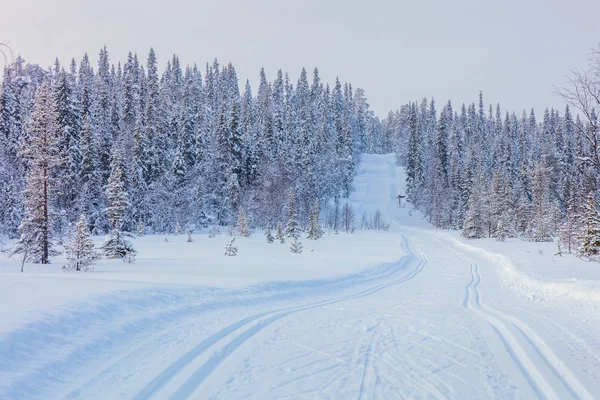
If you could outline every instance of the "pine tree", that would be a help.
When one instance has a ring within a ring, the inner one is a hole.
[[[87,222],[84,215],[82,215],[76,225],[75,232],[72,240],[69,245],[65,246],[67,265],[62,269],[78,271],[91,271],[95,262],[101,258],[100,253],[96,251],[87,226]]]
[[[61,135],[53,92],[48,83],[43,83],[36,93],[34,107],[31,124],[29,128],[28,140],[22,141],[21,156],[27,159],[27,185],[24,192],[26,198],[25,203],[25,214],[19,229],[21,237],[14,250],[15,253],[27,254],[24,260],[36,263],[48,264],[51,256],[56,255],[52,241],[54,236],[53,225],[54,214],[53,209],[57,195],[56,191],[59,186],[59,177],[55,177],[55,171],[61,166],[64,155],[60,154],[59,147]]]
[[[584,207],[581,218],[582,227],[579,235],[580,245],[578,251],[579,255],[588,257],[596,255],[600,252],[600,213],[597,207],[596,200],[592,193],[590,193]]]
[[[272,236],[271,228],[271,224],[269,223],[267,223],[265,230],[265,238],[268,244],[269,243],[274,243],[272,242],[276,239]]]

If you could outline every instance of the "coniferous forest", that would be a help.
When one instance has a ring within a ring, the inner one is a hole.
[[[19,59],[5,68],[0,97],[1,162],[0,167],[0,225],[2,233],[12,238],[36,236],[40,231],[46,236],[59,237],[84,214],[90,231],[95,234],[119,231],[137,233],[159,233],[198,229],[210,225],[228,225],[234,223],[241,209],[245,210],[252,225],[262,227],[269,223],[273,226],[284,217],[290,188],[295,189],[299,221],[304,225],[316,200],[323,204],[348,196],[359,155],[373,146],[380,133],[380,124],[369,109],[363,91],[337,81],[331,85],[321,82],[317,68],[310,79],[304,68],[296,83],[280,70],[271,82],[261,70],[260,81],[254,91],[248,81],[241,90],[233,65],[221,66],[216,60],[202,71],[196,66],[182,67],[176,55],[169,60],[160,75],[156,55],[152,49],[144,63],[131,53],[123,63],[111,63],[106,47],[100,52],[97,66],[92,66],[86,54],[81,61],[63,65],[57,59],[53,68],[47,70]],[[31,258],[44,262],[53,249],[39,249],[42,255]]]
[[[514,112],[484,103],[483,94],[469,105],[438,104],[433,98],[407,104],[380,121],[369,108],[364,91],[337,80],[330,84],[321,81],[317,68],[310,78],[303,68],[296,83],[280,70],[270,81],[262,70],[255,88],[248,81],[240,89],[234,65],[182,66],[175,55],[160,69],[153,49],[144,61],[131,52],[124,62],[115,62],[103,47],[94,66],[87,55],[64,65],[58,59],[50,69],[18,59],[5,68],[0,91],[0,234],[19,240],[16,249],[32,249],[29,260],[46,263],[54,251],[51,244],[73,230],[76,223],[94,234],[124,235],[198,230],[210,226],[232,226],[242,212],[251,227],[265,228],[287,223],[291,191],[298,225],[306,228],[316,212],[327,219],[349,195],[361,153],[396,153],[399,164],[406,166],[408,198],[436,227],[461,230],[465,237],[522,238],[533,241],[559,240],[569,249],[589,256],[598,251],[600,224],[597,208],[600,134],[597,117],[600,82],[600,63],[573,79],[574,89],[563,93],[577,109]],[[596,74],[596,97],[580,98],[576,89]]]

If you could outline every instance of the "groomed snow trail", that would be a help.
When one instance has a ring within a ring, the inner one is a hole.
[[[398,261],[339,278],[304,282],[283,282],[240,290],[170,289],[119,293],[99,308],[31,324],[0,339],[0,362],[0,399],[48,398],[97,399],[232,399],[243,398],[270,399],[431,399],[589,399],[600,398],[600,342],[596,328],[559,307],[530,302],[501,287],[495,266],[457,246],[442,233],[431,229],[407,207],[398,207],[396,196],[404,190],[402,170],[395,166],[393,155],[364,155],[351,199],[359,221],[363,211],[370,215],[379,209],[391,226],[389,234],[397,236]]]

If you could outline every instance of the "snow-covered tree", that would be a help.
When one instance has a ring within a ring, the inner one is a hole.
[[[89,271],[93,269],[93,265],[101,258],[100,252],[96,251],[88,229],[87,222],[84,215],[82,215],[76,225],[73,237],[70,243],[65,248],[67,261],[67,265],[63,268],[67,270],[82,271]]]
[[[590,193],[587,198],[581,217],[582,226],[579,236],[580,243],[578,251],[579,255],[590,257],[600,253],[600,213],[597,207],[597,203],[595,197]]]
[[[296,220],[300,227],[305,224],[315,197],[321,199],[328,214],[330,199],[348,197],[359,156],[370,141],[378,144],[378,151],[391,150],[391,142],[398,134],[396,119],[385,130],[369,108],[364,91],[337,80],[331,89],[314,70],[312,83],[304,69],[296,85],[281,70],[271,83],[263,70],[255,96],[249,81],[240,94],[235,68],[231,65],[221,66],[216,60],[207,66],[204,77],[196,66],[183,68],[177,56],[170,58],[161,75],[156,54],[151,48],[143,67],[135,54],[129,53],[125,62],[112,64],[107,48],[101,48],[96,69],[85,54],[78,67],[73,62],[67,69],[57,61],[50,72],[18,59],[6,69],[0,88],[0,233],[16,238],[24,209],[24,197],[13,193],[23,191],[26,169],[18,145],[29,138],[26,121],[31,121],[34,95],[44,81],[52,82],[60,135],[58,146],[64,164],[51,175],[60,179],[52,206],[62,217],[51,222],[58,233],[83,213],[93,234],[111,233],[114,228],[109,218],[114,201],[107,198],[107,186],[113,172],[113,160],[117,152],[128,202],[120,229],[124,232],[136,229],[140,232],[173,233],[178,223],[182,230],[206,227],[213,224],[233,225],[240,208],[244,208],[250,225],[265,226],[267,221],[288,220],[281,213],[285,208],[289,187],[296,189]]]
[[[27,162],[27,184],[24,192],[25,196],[25,213],[19,229],[21,237],[13,250],[17,253],[26,254],[25,260],[30,262],[46,264],[50,263],[50,257],[57,254],[53,244],[54,233],[53,226],[53,221],[56,216],[54,209],[57,196],[57,190],[60,185],[60,177],[56,176],[56,172],[63,162],[59,147],[62,134],[60,129],[53,91],[48,83],[43,83],[36,93],[31,123],[28,129],[27,139],[23,139],[20,154]]]
[[[282,225],[280,221],[278,221],[276,227],[276,235],[275,239],[280,241],[280,243],[285,243],[285,235],[283,231]]]
[[[564,219],[561,223],[559,227],[558,233],[558,237],[559,243],[567,249],[567,252],[571,253],[577,246],[577,232],[579,219],[574,210],[574,206],[571,204],[567,209],[567,214]]]
[[[273,242],[275,239],[272,234],[271,229],[271,224],[269,223],[267,223],[265,230],[265,238],[268,244],[269,243],[273,243]]]
[[[317,199],[309,215],[309,226],[307,238],[309,239],[316,240],[321,239],[324,233],[320,221],[320,208],[318,199]]]
[[[111,164],[111,171],[106,190],[106,195],[108,202],[108,207],[105,211],[111,227],[111,232],[102,246],[104,256],[108,258],[120,258],[132,262],[135,257],[136,251],[127,239],[128,234],[123,232],[123,227],[129,204],[127,193],[125,189],[125,184],[124,169],[120,156],[117,151],[114,155]]]
[[[297,239],[300,235],[300,228],[297,219],[297,215],[295,197],[295,193],[294,188],[291,188],[289,193],[288,210],[288,218],[286,228],[285,236],[292,239]]]
[[[248,237],[252,234],[249,224],[248,219],[247,219],[245,210],[242,208],[239,213],[238,216],[237,224],[236,229],[239,235],[243,237]]]

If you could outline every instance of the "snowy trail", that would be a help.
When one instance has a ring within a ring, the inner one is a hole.
[[[566,398],[567,394],[575,398],[592,399],[594,398],[577,379],[572,372],[554,353],[532,328],[516,317],[486,305],[483,300],[483,296],[479,288],[482,279],[479,270],[479,265],[465,255],[443,244],[448,249],[460,257],[469,264],[472,278],[466,288],[464,306],[491,324],[519,368],[539,397],[554,399]]]
[[[363,160],[350,201],[359,216],[380,210],[391,225],[389,235],[397,236],[398,261],[337,278],[311,281],[284,282],[238,290],[163,288],[113,294],[103,306],[77,314],[47,319],[0,337],[0,398],[151,399],[319,398],[394,399],[421,398],[452,399],[534,398],[543,399],[600,399],[600,339],[594,318],[581,319],[564,308],[528,301],[503,287],[496,267],[486,259],[459,246],[443,232],[433,230],[407,207],[398,207],[396,195],[404,190],[402,171],[395,167],[393,156],[366,155]]]

